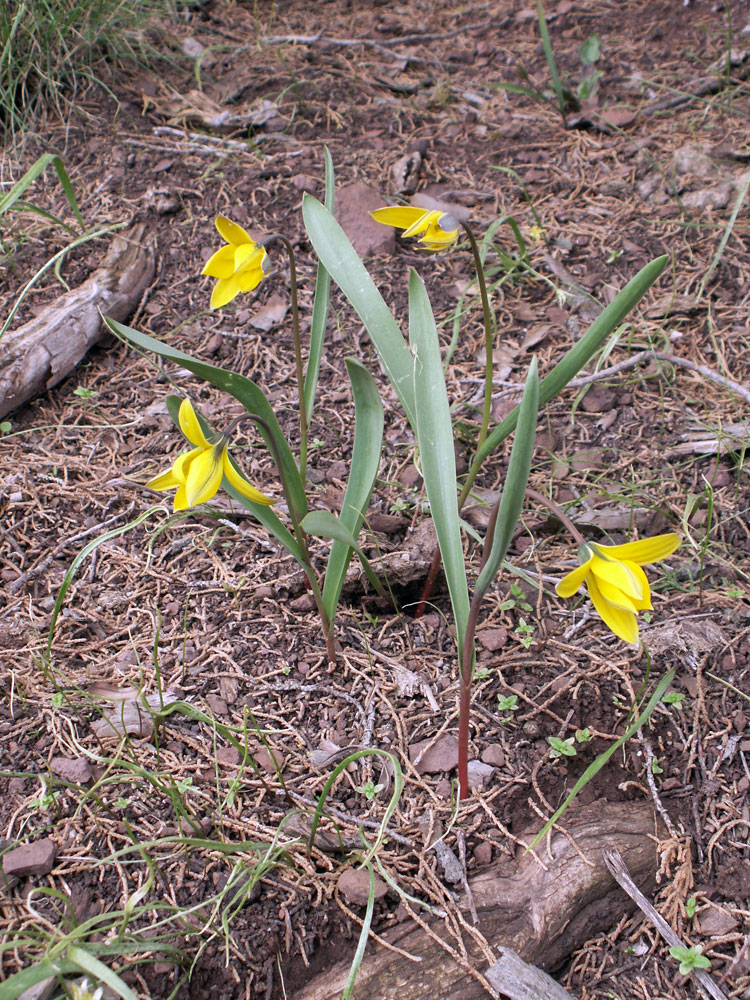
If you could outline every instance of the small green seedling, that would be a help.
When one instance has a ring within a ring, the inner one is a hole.
[[[509,721],[512,717],[512,713],[515,712],[518,706],[518,695],[510,695],[508,696],[498,696],[498,711],[501,713],[510,713],[503,718],[502,721]]]
[[[650,768],[652,775],[658,775],[663,773],[663,768],[659,765],[658,758],[654,757],[651,762]]]
[[[687,916],[691,919],[694,917],[697,910],[697,900],[695,896],[691,896],[686,900],[685,907],[685,911]]]
[[[589,728],[587,727],[581,730],[576,730],[575,737],[576,742],[580,744],[587,743],[591,741],[592,735]]]
[[[563,740],[558,737],[548,737],[548,741],[551,747],[550,756],[553,760],[563,756],[570,757],[575,757],[577,752],[574,743],[576,738],[572,736],[567,739]]]
[[[689,975],[694,969],[706,969],[710,968],[710,962],[702,953],[701,946],[697,945],[687,948],[680,946],[671,946],[668,953],[680,962],[679,970],[682,975]]]
[[[384,786],[382,783],[375,784],[369,779],[363,786],[355,786],[355,790],[366,797],[369,801],[373,800],[378,793],[383,790]]]
[[[678,708],[682,708],[682,703],[685,698],[685,694],[676,691],[672,691],[665,695],[663,702],[668,705],[673,705]]]
[[[519,622],[514,632],[522,646],[528,650],[533,642],[534,626],[527,624],[524,618],[520,616]]]

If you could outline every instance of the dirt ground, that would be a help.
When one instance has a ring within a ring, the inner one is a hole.
[[[297,433],[288,264],[275,250],[272,273],[255,292],[214,313],[201,265],[219,245],[212,218],[225,213],[255,233],[284,232],[298,252],[303,331],[309,329],[315,261],[299,212],[303,191],[323,197],[323,146],[331,150],[338,188],[365,184],[391,203],[420,192],[466,209],[478,233],[499,217],[513,217],[526,241],[530,269],[509,276],[502,261],[519,250],[507,221],[499,226],[489,256],[498,325],[495,420],[509,412],[533,352],[546,373],[641,265],[666,252],[672,263],[620,333],[602,369],[650,349],[709,369],[652,360],[563,392],[541,418],[531,484],[563,505],[586,535],[615,542],[675,529],[684,543],[666,563],[650,570],[655,610],[641,626],[648,656],[617,641],[583,600],[562,602],[550,586],[575,563],[574,545],[547,511],[529,500],[510,555],[539,585],[500,578],[485,602],[479,627],[471,754],[492,766],[487,783],[455,814],[451,762],[424,774],[409,761],[416,744],[457,732],[456,654],[447,597],[439,585],[425,617],[413,619],[425,569],[415,540],[427,517],[411,434],[361,325],[335,286],[311,439],[312,506],[335,508],[343,494],[351,452],[352,411],[344,357],[359,356],[378,379],[386,406],[385,450],[372,502],[368,554],[406,553],[412,571],[395,580],[399,613],[354,585],[345,596],[336,621],[341,663],[329,669],[320,628],[293,561],[226,498],[216,510],[173,519],[169,502],[142,487],[184,447],[163,405],[171,386],[161,368],[113,339],[104,339],[66,381],[12,414],[0,444],[3,699],[0,705],[0,835],[9,843],[53,839],[55,867],[9,888],[2,909],[0,980],[37,959],[66,930],[132,904],[131,941],[161,937],[189,963],[180,967],[165,951],[146,962],[125,947],[124,979],[141,997],[292,997],[311,970],[353,956],[364,910],[338,884],[347,852],[306,851],[293,826],[320,794],[341,748],[378,747],[399,757],[406,782],[379,859],[404,891],[445,908],[457,897],[431,844],[439,830],[470,876],[515,851],[517,834],[549,817],[583,770],[623,732],[638,689],[676,666],[675,693],[580,795],[580,802],[652,800],[671,820],[654,853],[657,908],[686,942],[701,946],[727,997],[750,997],[750,562],[747,399],[731,383],[750,384],[748,202],[731,218],[749,176],[750,12],[739,0],[548,2],[549,30],[561,75],[576,87],[586,73],[578,50],[593,33],[602,40],[597,93],[563,120],[555,105],[498,87],[503,81],[544,92],[550,85],[533,2],[495,0],[484,4],[205,1],[170,27],[173,61],[119,74],[105,90],[87,90],[65,124],[49,119],[25,145],[3,150],[3,191],[44,151],[61,153],[88,225],[146,223],[158,270],[129,324],[190,353],[250,376],[266,391],[292,441]],[[414,265],[425,278],[446,349],[460,308],[460,333],[446,378],[459,427],[458,468],[470,458],[481,393],[483,332],[470,255],[462,250],[425,257],[406,242],[365,262],[404,328],[407,268]],[[554,974],[575,998],[669,1000],[698,995],[650,924],[613,894],[610,921]],[[390,789],[376,757],[364,757],[337,781],[328,800],[348,850],[381,821]],[[3,318],[25,281],[66,242],[65,232],[25,212],[4,219]],[[121,743],[101,736],[101,698],[121,690],[160,691],[196,710],[174,712],[153,734],[146,721]],[[246,904],[206,931],[208,905],[240,871],[264,861],[266,869]],[[161,511],[101,544],[80,563],[56,626],[49,665],[44,658],[56,595],[77,553],[104,532],[124,527],[161,499]],[[185,372],[168,376],[221,426],[237,408]],[[235,454],[260,488],[276,488],[271,458],[239,429]],[[99,264],[111,235],[68,254],[61,276],[75,287]],[[14,327],[34,316],[62,291],[51,271],[19,310]],[[40,208],[71,216],[52,172],[25,196]],[[393,889],[375,905],[377,933],[408,917]],[[592,737],[570,758],[552,759],[548,740],[588,729]],[[509,452],[504,446],[482,471],[484,496],[501,486]],[[228,726],[257,758],[258,775],[227,737]],[[188,852],[168,840],[182,831],[198,840]]]

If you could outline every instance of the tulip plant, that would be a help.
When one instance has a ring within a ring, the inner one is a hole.
[[[470,689],[475,656],[474,639],[480,604],[504,561],[526,494],[539,407],[555,397],[588,362],[663,271],[668,258],[653,260],[627,285],[555,367],[540,381],[535,358],[530,364],[520,404],[496,427],[490,428],[494,326],[480,249],[468,224],[462,223],[472,250],[483,307],[486,347],[484,407],[476,451],[466,479],[459,485],[455,466],[454,433],[435,320],[423,280],[413,269],[409,276],[408,342],[333,214],[333,168],[326,150],[326,204],[306,195],[302,207],[305,228],[319,259],[310,341],[305,365],[299,328],[295,259],[291,242],[277,234],[257,244],[241,226],[220,215],[215,224],[225,243],[206,263],[203,273],[217,280],[211,298],[212,308],[225,308],[235,297],[256,287],[269,272],[268,245],[281,243],[289,254],[300,429],[298,458],[284,436],[269,401],[258,386],[243,375],[213,366],[110,319],[108,328],[137,347],[174,362],[237,399],[247,412],[219,433],[208,425],[189,398],[168,397],[166,406],[192,447],[146,485],[157,490],[175,489],[174,508],[180,511],[207,502],[221,487],[256,517],[303,568],[320,614],[330,662],[336,659],[333,622],[347,567],[355,551],[374,586],[382,593],[381,585],[357,543],[376,476],[382,447],[383,409],[373,378],[355,357],[346,360],[354,400],[355,422],[351,470],[340,516],[326,510],[310,511],[306,493],[306,451],[327,315],[330,281],[333,277],[364,323],[416,438],[426,490],[455,619],[460,681],[459,718],[459,786],[461,798],[467,798]],[[563,580],[557,592],[569,597],[585,582],[604,621],[622,638],[637,639],[636,611],[650,607],[648,585],[640,564],[663,558],[676,548],[676,535],[612,547],[590,543],[582,548],[582,565]],[[491,514],[479,568],[470,594],[461,530],[460,512],[484,460],[514,431],[510,463],[502,494]],[[459,223],[448,213],[392,205],[372,213],[377,221],[399,228],[429,251],[453,250],[459,240]],[[250,484],[228,450],[233,433],[243,418],[252,422],[274,459],[287,517],[282,521],[283,504]],[[319,578],[310,558],[309,536],[333,539],[324,578]]]
[[[468,763],[470,692],[475,655],[474,636],[481,601],[502,565],[523,505],[532,455],[538,408],[558,394],[594,355],[661,274],[667,262],[665,255],[647,264],[598,317],[584,335],[544,379],[539,382],[536,359],[531,361],[520,404],[496,428],[489,429],[492,377],[493,322],[480,250],[471,228],[462,222],[473,254],[483,308],[486,341],[485,402],[476,452],[464,483],[459,487],[455,465],[454,436],[435,322],[422,280],[413,269],[409,281],[409,345],[350,242],[326,207],[307,194],[302,204],[306,229],[319,258],[349,300],[365,326],[416,436],[425,485],[456,624],[460,682],[459,715],[459,793],[461,800],[469,796]],[[501,496],[491,513],[478,575],[470,599],[461,533],[460,512],[484,460],[515,430],[515,436],[506,480]],[[434,252],[454,247],[459,239],[459,223],[448,213],[391,205],[372,213],[374,220],[401,230],[404,237],[418,237],[422,248]],[[636,581],[627,593],[628,611],[647,606],[641,580],[635,573]],[[635,561],[650,561],[639,552],[629,558]],[[654,559],[669,554],[658,547]],[[573,592],[588,574],[584,571]]]
[[[110,318],[105,321],[112,332],[136,347],[177,364],[241,402],[247,417],[234,419],[222,432],[213,430],[188,398],[167,397],[167,408],[193,449],[178,456],[169,470],[151,479],[146,485],[155,490],[175,490],[174,510],[184,510],[208,502],[221,487],[239,504],[248,510],[301,565],[319,612],[329,661],[336,662],[333,622],[346,572],[356,550],[373,585],[382,593],[383,589],[356,542],[374,484],[382,449],[383,407],[373,378],[356,357],[345,360],[354,399],[355,423],[350,474],[339,517],[326,510],[310,511],[307,497],[306,454],[307,431],[312,417],[328,309],[330,279],[323,264],[318,267],[307,365],[303,363],[298,314],[295,259],[291,243],[279,234],[268,238],[265,246],[256,243],[242,227],[221,215],[215,225],[225,243],[207,262],[202,273],[216,279],[211,298],[211,308],[225,308],[236,296],[254,289],[270,270],[266,246],[279,241],[288,252],[292,279],[292,323],[295,347],[300,425],[300,450],[296,459],[265,393],[248,377],[206,363]],[[253,424],[272,455],[289,520],[282,521],[280,504],[248,482],[228,450],[231,435],[243,419]],[[324,576],[321,580],[312,562],[309,546],[310,535],[333,539]],[[334,185],[332,161],[326,150],[326,204],[333,209]]]

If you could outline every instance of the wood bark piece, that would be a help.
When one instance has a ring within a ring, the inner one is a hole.
[[[520,855],[513,861],[496,865],[469,882],[479,919],[479,929],[493,948],[512,948],[525,962],[545,968],[554,968],[589,938],[616,924],[624,912],[632,912],[633,904],[617,885],[604,862],[604,851],[619,850],[635,880],[648,891],[654,885],[657,862],[655,841],[659,821],[650,802],[612,804],[601,800],[574,814],[566,814],[564,827],[576,845],[565,834],[556,832],[535,851],[542,865],[529,853]],[[406,922],[383,935],[387,941],[422,959],[418,964],[390,950],[370,944],[358,975],[353,997],[360,1000],[424,1000],[427,986],[432,1000],[481,1000],[492,994],[421,928]],[[295,993],[295,1000],[339,1000],[349,972],[351,958],[332,967]],[[464,939],[473,967],[481,972],[488,964],[468,935]],[[430,921],[432,931],[450,941],[440,921]],[[536,831],[529,831],[524,840],[530,843]]]
[[[35,396],[53,387],[74,370],[91,346],[101,338],[105,331],[99,311],[119,321],[126,319],[136,306],[154,275],[154,257],[151,247],[144,242],[145,226],[139,223],[129,233],[116,236],[100,267],[80,286],[60,296],[37,316],[19,328],[6,334],[0,342],[0,419]]]

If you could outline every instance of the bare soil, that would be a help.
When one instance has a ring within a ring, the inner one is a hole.
[[[75,924],[119,908],[154,874],[145,902],[190,907],[216,896],[238,863],[257,865],[269,843],[287,846],[223,936],[201,931],[206,911],[172,922],[168,931],[194,967],[133,959],[122,975],[142,997],[290,997],[315,970],[354,954],[364,909],[340,891],[341,871],[382,819],[391,784],[377,757],[364,757],[337,781],[328,801],[344,850],[307,850],[294,832],[311,812],[342,748],[378,747],[399,757],[406,781],[380,861],[406,893],[453,910],[457,892],[431,845],[439,833],[470,875],[517,851],[517,833],[550,816],[585,768],[622,733],[639,689],[675,666],[678,696],[580,793],[580,803],[652,800],[671,820],[667,838],[654,843],[658,909],[687,943],[701,945],[728,997],[750,997],[750,625],[747,401],[728,382],[750,384],[748,201],[719,247],[748,174],[748,10],[742,2],[549,2],[549,30],[562,77],[581,80],[580,45],[593,33],[601,38],[599,93],[564,122],[554,105],[500,89],[502,82],[549,89],[534,4],[502,0],[458,8],[448,3],[254,3],[207,0],[171,26],[173,62],[125,73],[80,97],[67,122],[48,121],[23,147],[3,151],[3,184],[17,179],[42,151],[62,155],[89,225],[146,223],[159,265],[130,325],[200,357],[251,376],[267,393],[292,441],[296,440],[294,355],[289,316],[262,331],[251,323],[271,302],[289,306],[289,267],[280,252],[257,293],[211,314],[201,265],[219,245],[212,219],[224,213],[258,234],[281,231],[296,243],[301,278],[303,328],[309,329],[315,261],[298,212],[303,190],[322,197],[323,147],[331,149],[338,185],[366,184],[391,202],[406,195],[393,165],[418,152],[416,191],[465,207],[479,233],[498,217],[513,217],[524,237],[533,271],[507,277],[492,295],[498,324],[495,420],[514,404],[532,352],[548,372],[606,302],[651,258],[669,252],[673,262],[621,334],[602,368],[649,348],[706,367],[718,378],[655,360],[562,393],[541,419],[531,484],[565,506],[590,537],[614,541],[677,529],[685,542],[669,563],[652,569],[654,612],[641,628],[648,654],[622,646],[587,605],[557,600],[551,585],[575,563],[574,545],[547,511],[529,501],[510,556],[540,582],[512,593],[505,574],[487,598],[480,625],[471,753],[494,766],[488,782],[455,816],[453,770],[418,773],[409,747],[457,731],[456,653],[447,598],[439,586],[425,617],[413,619],[424,566],[396,581],[399,613],[359,587],[349,589],[337,616],[340,665],[329,669],[320,628],[293,561],[225,499],[219,519],[201,511],[173,520],[168,501],[143,524],[105,541],[81,562],[56,625],[49,667],[43,662],[55,599],[74,558],[85,545],[161,501],[142,486],[183,447],[163,404],[174,383],[221,426],[237,407],[180,370],[164,371],[113,339],[104,339],[70,378],[14,414],[0,445],[3,700],[0,704],[0,832],[9,844],[51,837],[58,852],[52,872],[23,879],[1,900],[4,946],[34,926],[59,935],[66,899]],[[353,418],[344,357],[359,356],[379,380],[386,406],[385,451],[373,499],[368,553],[411,553],[426,517],[412,436],[357,318],[334,286],[311,448],[312,506],[337,508],[349,470]],[[477,428],[484,330],[470,257],[462,252],[423,257],[408,242],[366,264],[404,327],[407,267],[415,265],[426,280],[446,349],[463,291],[460,335],[446,377],[459,426],[458,463],[465,470]],[[674,1000],[697,994],[647,920],[625,916],[615,892],[609,921],[556,975],[580,1000]],[[7,217],[1,315],[6,316],[25,281],[67,241],[63,232],[26,212]],[[169,695],[203,714],[179,710],[119,743],[101,736],[101,695],[122,689]],[[235,450],[255,484],[275,490],[270,456],[240,429]],[[74,287],[95,268],[109,245],[105,238],[66,255],[61,276]],[[36,206],[70,216],[52,173],[26,195]],[[62,290],[50,272],[23,304],[13,325],[31,317]],[[376,932],[410,917],[392,889],[376,905]],[[502,276],[502,255],[519,253],[507,221],[498,229],[488,263]],[[573,758],[551,759],[548,739],[590,731]],[[481,490],[500,488],[509,453],[503,447],[482,472]],[[12,948],[0,953],[0,981],[35,957]],[[260,762],[258,774],[225,737],[229,725]],[[89,780],[72,780],[54,757],[89,764]],[[201,841],[188,851],[164,840],[181,830]],[[134,923],[147,934],[162,912],[152,907]],[[368,799],[366,782],[385,786]]]

